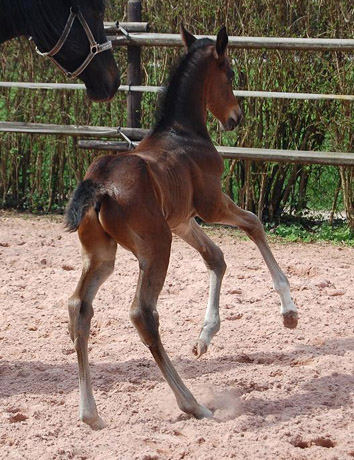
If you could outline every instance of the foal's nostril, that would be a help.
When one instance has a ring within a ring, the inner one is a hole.
[[[224,123],[220,122],[223,131],[231,131],[235,129],[240,123],[242,121],[243,117],[242,111],[240,109],[238,110],[232,110],[230,114],[229,113],[229,118]]]
[[[238,120],[237,122],[234,118],[230,118],[228,122],[229,128],[231,130],[235,129],[236,125],[237,127],[238,122]]]
[[[228,126],[228,130],[232,130],[236,128],[240,123],[242,119],[242,114],[239,114],[229,118],[227,125]]]
[[[243,114],[241,109],[238,107],[236,108],[234,108],[230,114],[226,125],[226,129],[228,130],[232,130],[236,128],[241,122],[243,118]]]

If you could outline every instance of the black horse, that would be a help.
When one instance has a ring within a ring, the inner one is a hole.
[[[120,83],[119,73],[111,51],[112,44],[107,39],[104,31],[103,20],[105,5],[104,0],[0,0],[0,44],[17,36],[31,36],[36,45],[36,50],[40,55],[50,58],[64,74],[72,78],[78,77],[85,83],[88,97],[95,101],[107,101],[112,99],[118,88]]]

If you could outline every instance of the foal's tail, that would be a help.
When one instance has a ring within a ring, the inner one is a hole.
[[[98,211],[100,206],[100,201],[104,193],[102,186],[98,185],[90,179],[88,179],[81,182],[75,190],[72,195],[66,209],[64,221],[65,226],[69,232],[73,232],[77,230],[83,218],[88,210],[93,207]]]

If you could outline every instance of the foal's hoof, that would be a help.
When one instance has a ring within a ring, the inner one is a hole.
[[[106,424],[103,419],[99,416],[98,415],[95,419],[89,418],[82,418],[81,420],[85,423],[90,426],[91,429],[97,431],[102,429],[106,427]]]
[[[292,329],[296,328],[298,323],[298,313],[295,311],[288,311],[282,315],[283,317],[283,323],[285,327]]]
[[[192,350],[193,354],[198,358],[200,358],[206,352],[208,348],[207,344],[203,341],[199,339],[194,346]]]
[[[211,418],[213,417],[213,413],[207,408],[204,406],[200,404],[197,409],[193,414],[196,419]]]

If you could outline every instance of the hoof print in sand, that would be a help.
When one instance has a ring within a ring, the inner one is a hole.
[[[297,438],[293,441],[290,443],[295,447],[297,447],[303,449],[309,448],[313,446],[317,446],[327,448],[334,448],[337,444],[329,438],[324,437],[320,437],[315,439],[307,441],[306,441],[301,438]]]

